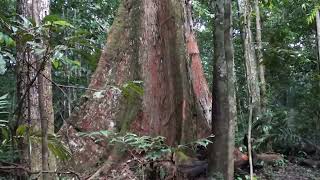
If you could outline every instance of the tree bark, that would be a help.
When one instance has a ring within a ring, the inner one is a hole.
[[[35,67],[37,62],[35,56],[31,52],[30,48],[25,45],[26,44],[21,44],[18,36],[17,41],[17,68],[16,72],[17,76],[17,95],[19,110],[17,114],[17,124],[22,125],[28,125],[28,132],[27,136],[29,136],[31,130],[40,132],[41,129],[40,124],[39,100],[37,99],[39,98],[37,90],[38,90],[38,79],[33,78],[37,73],[35,68],[31,68],[31,65]],[[29,150],[29,137],[26,137],[24,142],[23,149],[22,159],[23,163],[28,164],[32,171],[41,171],[41,159],[38,158],[41,157],[41,147],[35,144],[31,147],[33,148],[32,154]],[[25,0],[21,0],[17,2],[17,13],[25,17],[32,17],[32,1]]]
[[[18,100],[20,108],[19,112],[17,114],[17,124],[22,125],[28,125],[28,136],[24,146],[23,161],[28,164],[32,172],[55,170],[55,159],[52,154],[49,153],[48,148],[48,133],[53,134],[54,132],[54,122],[52,100],[51,75],[51,65],[48,59],[44,59],[33,54],[31,48],[20,42],[18,36],[17,41],[17,78]],[[38,27],[42,20],[49,12],[49,1],[45,0],[38,1],[34,0],[19,0],[17,3],[17,13],[27,18],[33,19],[36,23]],[[33,135],[38,132],[41,132],[42,145],[30,140],[30,135]],[[42,177],[48,179],[47,174]],[[29,149],[33,149],[30,153]]]
[[[317,40],[317,51],[318,61],[318,65],[317,69],[318,67],[317,71],[318,69],[318,74],[320,74],[320,15],[319,10],[317,10],[316,15],[316,28],[317,32],[316,36]]]
[[[49,151],[48,146],[48,136],[49,134],[53,135],[54,133],[54,117],[52,99],[52,85],[50,80],[52,79],[51,76],[51,62],[44,60],[45,65],[44,69],[38,79],[39,83],[39,104],[41,123],[42,153],[42,171],[54,171],[56,168],[56,161],[54,155]],[[50,174],[47,173],[43,173],[43,179],[51,179],[54,178],[48,175]]]
[[[234,173],[234,160],[233,156],[234,148],[234,126],[236,119],[236,108],[235,85],[234,64],[234,60],[232,38],[232,9],[230,0],[218,0],[212,4],[215,9],[216,14],[215,19],[215,29],[214,36],[215,40],[214,49],[215,54],[214,61],[214,78],[213,95],[212,128],[215,137],[213,140],[212,148],[210,156],[209,166],[210,176],[214,176],[221,179],[221,175],[225,179],[229,180],[233,179]]]
[[[251,24],[252,10],[251,5],[249,0],[244,0],[243,4],[244,12],[243,17],[244,15],[244,52],[247,76],[247,82],[250,99],[249,105],[250,104],[252,104],[253,108],[253,120],[254,120],[260,115],[261,111],[261,105],[260,90],[259,83],[258,68],[255,55],[255,51],[252,39]]]
[[[265,112],[267,103],[267,92],[265,76],[265,65],[263,61],[263,55],[262,36],[262,28],[260,15],[259,0],[255,0],[254,3],[255,8],[256,24],[256,37],[257,49],[256,47],[257,60],[259,68],[260,85],[261,93],[261,111],[264,112]]]
[[[91,174],[95,172],[95,177],[107,174],[113,164],[105,160],[121,161],[122,155],[105,143],[98,145],[92,139],[79,137],[76,132],[80,131],[85,132],[103,130],[111,130],[119,132],[133,132],[139,135],[164,136],[168,145],[174,146],[185,143],[210,134],[209,124],[211,120],[209,115],[211,110],[211,97],[206,81],[204,77],[197,45],[193,32],[189,10],[190,6],[189,1],[163,0],[124,0],[120,5],[117,16],[108,35],[107,42],[89,86],[90,89],[98,89],[99,92],[87,91],[82,104],[73,114],[68,122],[63,128],[60,133],[64,135],[65,142],[69,144],[73,153],[73,161],[69,163],[69,167],[84,174]],[[144,93],[142,97],[136,97],[132,100],[126,99],[116,87],[121,87],[128,82],[136,80],[143,81],[144,87]],[[102,160],[103,164],[96,164]]]

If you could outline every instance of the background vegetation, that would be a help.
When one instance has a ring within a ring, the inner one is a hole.
[[[262,25],[262,34],[264,63],[266,67],[267,95],[267,108],[266,112],[253,121],[253,135],[255,139],[254,148],[258,151],[267,151],[271,150],[288,154],[290,153],[303,154],[302,149],[294,150],[300,144],[306,142],[316,145],[320,145],[320,75],[319,66],[320,62],[317,56],[315,13],[319,8],[319,4],[309,0],[265,0],[260,2]],[[85,91],[91,76],[96,67],[110,27],[113,21],[119,2],[118,0],[51,0],[51,15],[45,21],[55,23],[51,28],[50,45],[54,50],[51,59],[53,67],[53,82],[55,125],[55,131],[57,132],[79,102],[81,96]],[[0,5],[0,132],[0,161],[15,161],[14,151],[19,151],[12,144],[16,137],[12,137],[13,131],[20,131],[14,128],[14,115],[17,104],[16,100],[15,75],[15,65],[16,49],[15,36],[22,33],[27,42],[29,34],[34,35],[40,32],[32,31],[32,22],[24,18],[21,24],[16,14],[16,0],[1,0]],[[234,2],[234,42],[237,85],[237,99],[238,119],[236,129],[236,145],[241,146],[244,135],[247,131],[247,123],[249,116],[249,97],[247,88],[244,52],[240,32],[240,24],[242,20],[239,16],[236,2]],[[214,26],[212,21],[214,14],[209,1],[203,0],[193,0],[194,25],[197,32],[197,38],[200,48],[203,65],[208,82],[213,87],[212,81],[213,57],[213,35]]]

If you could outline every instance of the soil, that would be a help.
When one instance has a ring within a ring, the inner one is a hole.
[[[259,180],[320,180],[320,169],[312,168],[310,168],[302,166],[292,163],[289,162],[281,166],[271,166],[265,167],[262,169],[256,172],[256,174]]]

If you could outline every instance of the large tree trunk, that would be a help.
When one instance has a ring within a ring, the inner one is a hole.
[[[215,8],[216,15],[215,22],[215,31],[214,35],[215,39],[214,50],[215,54],[214,73],[213,102],[212,127],[215,137],[213,140],[212,148],[210,156],[210,163],[209,165],[210,175],[220,179],[222,177],[227,180],[233,179],[234,169],[234,160],[233,156],[234,148],[234,125],[236,118],[236,107],[235,86],[234,63],[232,39],[232,12],[231,1],[227,0],[218,0],[213,3],[213,8]]]
[[[53,155],[48,152],[48,141],[47,143],[48,133],[53,134],[54,132],[54,122],[52,100],[51,75],[51,62],[47,59],[42,58],[44,57],[39,57],[32,53],[31,48],[26,45],[21,43],[19,37],[17,40],[17,73],[18,105],[20,110],[17,114],[17,124],[22,125],[28,125],[28,136],[24,146],[23,161],[28,164],[32,172],[46,171],[55,169],[55,159]],[[24,0],[17,1],[17,12],[18,14],[35,21],[37,26],[39,26],[42,20],[49,12],[49,1],[45,0],[38,1]],[[30,135],[38,134],[42,131],[42,145],[35,141],[30,139]],[[43,179],[47,179],[46,174]]]
[[[211,98],[201,65],[199,52],[192,29],[192,22],[189,1],[182,0],[178,1],[174,0],[123,0],[119,8],[118,14],[109,33],[107,41],[96,70],[92,78],[89,88],[99,90],[98,92],[88,91],[83,99],[83,103],[73,115],[61,131],[73,153],[72,161],[69,165],[76,171],[86,174],[90,174],[101,168],[96,175],[107,173],[110,168],[110,161],[101,165],[96,162],[110,160],[119,161],[122,157],[115,154],[111,147],[95,144],[93,140],[77,136],[76,131],[85,131],[112,130],[120,132],[130,131],[142,135],[162,136],[166,137],[166,143],[172,146],[189,142],[200,137],[204,137],[210,134],[209,128],[211,105]],[[135,80],[143,81],[144,93],[142,97],[137,97],[132,100],[125,99],[116,87],[121,87],[126,83]]]

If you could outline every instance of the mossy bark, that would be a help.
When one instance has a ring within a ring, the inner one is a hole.
[[[82,104],[61,131],[67,144],[71,147],[73,154],[73,161],[69,163],[76,171],[88,174],[95,172],[101,165],[96,163],[100,160],[114,159],[113,150],[104,143],[96,144],[90,139],[76,136],[76,131],[116,130],[122,132],[128,131],[143,135],[162,136],[166,137],[166,143],[172,146],[192,141],[198,138],[208,136],[210,132],[209,124],[211,120],[211,98],[206,81],[203,74],[197,44],[193,34],[190,14],[190,5],[188,1],[164,0],[123,0],[119,8],[118,14],[108,36],[107,42],[89,87],[100,90],[98,97],[96,92],[88,91]],[[122,97],[121,92],[112,86],[121,87],[126,83],[135,80],[144,81],[144,92],[143,96],[133,101],[128,102]]]

